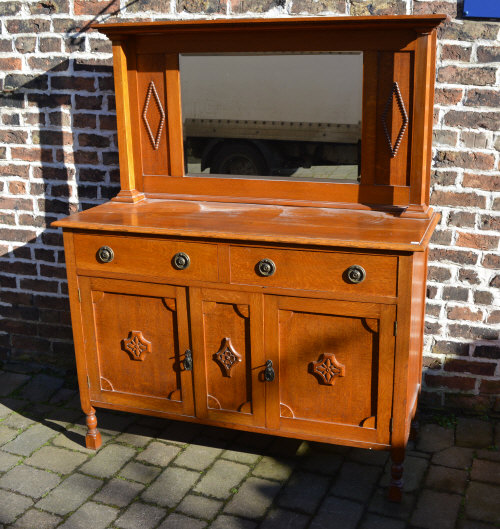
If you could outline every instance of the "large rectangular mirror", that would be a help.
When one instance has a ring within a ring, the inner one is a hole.
[[[228,175],[235,177],[358,182],[360,173],[363,60],[363,52],[330,52],[324,53],[214,54],[180,55],[181,96],[186,174],[191,176]]]

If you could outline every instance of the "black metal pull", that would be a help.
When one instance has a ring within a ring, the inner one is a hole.
[[[265,259],[260,260],[257,265],[257,271],[261,276],[266,277],[272,276],[275,272],[276,270],[276,266],[274,262],[270,259],[265,258]]]
[[[192,353],[190,349],[185,350],[185,358],[182,363],[185,371],[192,371],[193,368],[193,364]]]
[[[267,360],[266,363],[266,367],[264,371],[264,377],[265,381],[269,381],[270,382],[274,380],[275,376],[275,372],[273,368],[273,364],[271,360]]]
[[[97,254],[97,260],[101,262],[102,263],[107,263],[111,262],[114,258],[114,253],[112,249],[108,246],[103,246],[98,249]]]
[[[355,284],[361,283],[366,277],[366,271],[360,266],[358,265],[354,265],[349,267],[346,271],[346,275],[349,282]]]
[[[177,252],[174,256],[172,260],[172,264],[175,268],[179,270],[183,270],[189,267],[190,263],[190,259],[189,257],[186,253],[182,252]]]

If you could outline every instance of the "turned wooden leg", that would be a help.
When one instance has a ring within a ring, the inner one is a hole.
[[[102,442],[101,435],[97,428],[97,421],[95,413],[95,409],[91,408],[91,410],[86,416],[86,424],[88,428],[85,439],[86,443],[86,448],[96,450],[101,446]]]
[[[391,450],[391,459],[392,463],[391,470],[391,479],[388,494],[388,500],[395,502],[401,502],[402,497],[403,481],[403,469],[404,453],[404,449],[399,448]]]

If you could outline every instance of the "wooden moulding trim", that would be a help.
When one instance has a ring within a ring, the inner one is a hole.
[[[110,200],[117,202],[130,203],[136,203],[141,201],[146,198],[144,193],[139,191],[135,189],[122,189],[117,196]]]
[[[145,175],[144,180],[144,193],[157,196],[161,195],[180,198],[184,196],[190,199],[198,194],[202,188],[204,200],[211,200],[223,202],[270,203],[285,205],[317,205],[330,203],[336,207],[342,203],[352,205],[358,204],[368,206],[369,210],[371,205],[408,207],[411,188],[407,186],[365,185],[359,184],[328,182],[310,182],[278,180],[256,180],[240,178],[194,177],[190,176],[180,177],[157,175]]]
[[[290,431],[256,426],[233,422],[228,423],[223,421],[178,414],[174,412],[163,411],[142,407],[111,403],[102,401],[92,400],[91,405],[101,408],[112,409],[154,416],[187,422],[193,422],[207,425],[233,428],[238,430],[276,435],[283,437],[294,438],[304,440],[311,440],[355,447],[361,447],[382,450],[390,448],[390,444],[362,439],[357,436],[350,436],[319,434],[303,431],[299,432],[295,431]],[[342,428],[349,428],[361,433],[371,432],[367,428],[363,431],[362,427],[338,425]],[[298,419],[289,419],[296,422]]]
[[[323,238],[299,237],[284,235],[236,234],[230,230],[222,232],[218,231],[183,230],[164,228],[147,228],[131,226],[107,225],[100,223],[65,220],[51,224],[51,226],[77,230],[91,230],[132,234],[146,234],[179,237],[226,239],[234,241],[251,241],[255,243],[264,243],[302,245],[307,244],[319,247],[323,246],[343,248],[350,248],[374,250],[385,250],[411,252],[425,251],[425,240],[421,240],[416,244],[409,244],[404,242],[370,241],[351,240],[331,238]],[[432,231],[428,229],[427,234],[431,235]]]
[[[220,30],[239,30],[243,28],[252,28],[256,30],[299,27],[307,28],[330,27],[336,29],[344,27],[348,28],[357,27],[361,29],[374,28],[394,29],[398,27],[403,28],[412,28],[422,31],[429,31],[449,18],[443,14],[434,14],[425,16],[403,15],[345,17],[304,17],[257,19],[227,19],[141,22],[140,28],[133,23],[94,24],[90,26],[110,36],[125,35],[131,33],[154,34],[160,31],[178,28],[184,31],[193,31],[208,30],[216,28]]]

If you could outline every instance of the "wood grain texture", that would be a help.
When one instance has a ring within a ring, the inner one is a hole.
[[[440,217],[436,213],[429,219],[400,218],[389,213],[377,211],[363,212],[340,209],[286,207],[249,204],[188,201],[176,201],[147,199],[136,204],[107,203],[55,222],[53,226],[76,229],[186,237],[198,237],[231,240],[263,241],[275,243],[303,244],[338,247],[381,249],[400,251],[423,251]]]

